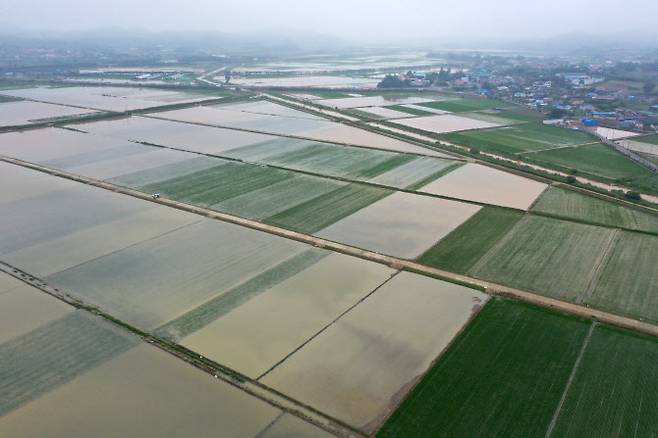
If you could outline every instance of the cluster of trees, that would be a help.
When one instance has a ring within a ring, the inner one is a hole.
[[[377,88],[402,88],[410,86],[410,80],[403,80],[397,75],[391,74],[387,74],[383,80],[378,83]]]
[[[412,87],[412,82],[410,81],[414,78],[414,74],[411,70],[401,77],[399,75],[391,74],[386,75],[384,79],[376,86],[379,88],[397,88]],[[449,69],[444,69],[443,67],[437,72],[433,72],[426,75],[425,78],[429,85],[440,83],[459,76],[460,73],[451,74]]]

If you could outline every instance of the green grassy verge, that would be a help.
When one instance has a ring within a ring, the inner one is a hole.
[[[589,327],[587,322],[524,304],[493,298],[457,338],[451,346],[411,392],[378,433],[378,437],[544,437]]]
[[[265,223],[307,233],[314,233],[363,208],[394,192],[385,189],[357,184],[350,184],[320,196],[265,219]]]
[[[655,437],[658,427],[658,339],[604,326],[597,326],[584,353],[578,369],[550,437],[592,438],[608,436],[623,437]]]
[[[501,238],[524,216],[521,212],[493,207],[484,207],[474,215],[418,258],[420,263],[458,273],[464,274]]]
[[[543,193],[530,211],[590,223],[643,231],[658,233],[658,216],[623,206],[619,204],[584,195],[571,190],[555,187],[551,187]]]

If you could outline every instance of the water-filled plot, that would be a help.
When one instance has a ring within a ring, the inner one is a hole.
[[[161,325],[209,300],[304,248],[303,244],[215,220],[204,220],[80,265],[48,277],[51,283],[90,303],[95,304],[123,320],[142,328],[150,329]]]
[[[398,192],[372,204],[320,231],[316,235],[331,240],[386,254],[404,258],[415,258],[430,247],[439,239],[446,235],[479,210],[479,206],[460,202],[401,192]]]
[[[251,291],[249,299],[240,303],[229,311],[199,330],[180,340],[180,344],[255,379],[284,359],[344,312],[357,303],[390,277],[394,270],[385,266],[339,254],[325,254],[325,257],[315,257],[316,262],[298,272],[295,265],[285,266],[295,274],[287,278],[283,274],[279,282],[264,290]],[[305,257],[314,257],[310,253]]]
[[[64,179],[7,164],[1,174],[13,176],[5,187],[9,187],[8,192],[18,194],[27,191],[24,197],[4,204],[3,213],[0,217],[0,230],[3,236],[0,246],[0,256],[5,261],[34,275],[45,276],[77,265],[134,244],[169,232],[200,220],[198,216]]]
[[[263,383],[366,432],[373,432],[403,397],[419,376],[427,370],[435,359],[487,299],[486,295],[464,287],[404,272],[397,275],[263,378]]]
[[[444,176],[418,189],[419,191],[482,203],[524,210],[528,209],[539,195],[546,189],[546,184],[481,165],[472,163],[467,164]]]
[[[90,115],[96,113],[96,111],[79,108],[75,108],[39,102],[27,101],[14,101],[10,102],[0,102],[0,126],[17,126],[28,125],[34,123],[67,119]]]

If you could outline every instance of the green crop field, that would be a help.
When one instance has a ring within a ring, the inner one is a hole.
[[[113,328],[87,315],[82,311],[77,311],[0,345],[0,417],[47,392],[71,380],[77,376],[137,344],[137,338],[118,332]]]
[[[528,110],[520,107],[515,107],[506,109],[492,113],[493,114],[504,118],[521,122],[538,122],[544,119],[544,115],[540,112]]]
[[[306,233],[314,233],[363,208],[392,193],[392,191],[375,187],[354,184],[350,184],[320,196],[265,219],[264,222],[274,225]]]
[[[658,215],[640,211],[614,203],[581,194],[571,190],[556,187],[552,187],[543,193],[533,207],[531,211],[587,222],[636,230],[640,230],[658,233]]]
[[[517,211],[487,206],[483,208],[417,259],[421,263],[458,273],[464,274],[522,218],[523,214]]]
[[[555,165],[567,169],[574,169],[589,174],[614,180],[621,179],[635,179],[652,175],[650,171],[602,144],[595,144],[586,146],[545,151],[525,156],[527,160],[550,166]]]
[[[656,437],[658,429],[658,360],[658,339],[639,335],[611,327],[597,326],[584,352],[582,359],[558,416],[550,437],[594,438],[599,437]]]
[[[569,301],[575,301],[587,290],[593,274],[614,235],[613,229],[587,225],[543,217],[526,215],[468,272],[472,275],[487,280]]]
[[[521,152],[544,150],[569,145],[576,145],[591,142],[592,138],[587,134],[577,131],[531,123],[507,127],[482,130],[476,130],[459,133],[450,133],[443,136],[447,141],[488,151],[506,154],[515,154]]]
[[[265,160],[269,163],[302,170],[336,176],[359,178],[371,178],[418,158],[408,154],[400,154],[369,149],[337,146],[319,143],[315,143],[301,149],[279,155]]]
[[[330,179],[300,174],[295,174],[294,176],[274,184],[236,196],[211,206],[214,209],[247,218],[259,220],[268,217],[321,195],[332,191],[347,184],[342,182],[335,181]]]
[[[589,328],[588,322],[524,304],[493,298],[457,338],[450,347],[401,404],[378,433],[378,437],[543,437],[551,421]]]
[[[147,193],[159,193],[163,196],[176,200],[203,206],[209,206],[245,193],[263,188],[292,177],[292,172],[252,165],[248,165],[229,162],[224,164],[190,174],[141,187],[140,190]]]
[[[412,115],[419,116],[430,116],[434,115],[434,113],[427,111],[423,111],[416,108],[404,107],[406,106],[400,105],[392,105],[385,107],[385,108]]]
[[[490,99],[480,98],[482,99],[474,98],[462,98],[462,99],[443,101],[421,103],[417,105],[452,112],[464,112],[497,108],[502,108],[511,107],[511,104],[501,101]]]
[[[620,231],[616,243],[604,265],[597,283],[589,302],[593,306],[616,313],[649,320],[655,323],[658,321],[658,237],[626,231]]]

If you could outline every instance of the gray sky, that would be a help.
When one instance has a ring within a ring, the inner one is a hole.
[[[33,30],[79,30],[103,27],[120,27],[153,30],[214,30],[226,32],[284,31],[308,31],[367,40],[394,40],[399,36],[418,38],[463,35],[470,37],[512,38],[523,37],[545,37],[577,32],[592,34],[631,32],[658,34],[658,0],[544,0],[467,0],[463,1],[421,0],[271,0],[101,0],[0,0],[0,26]]]

